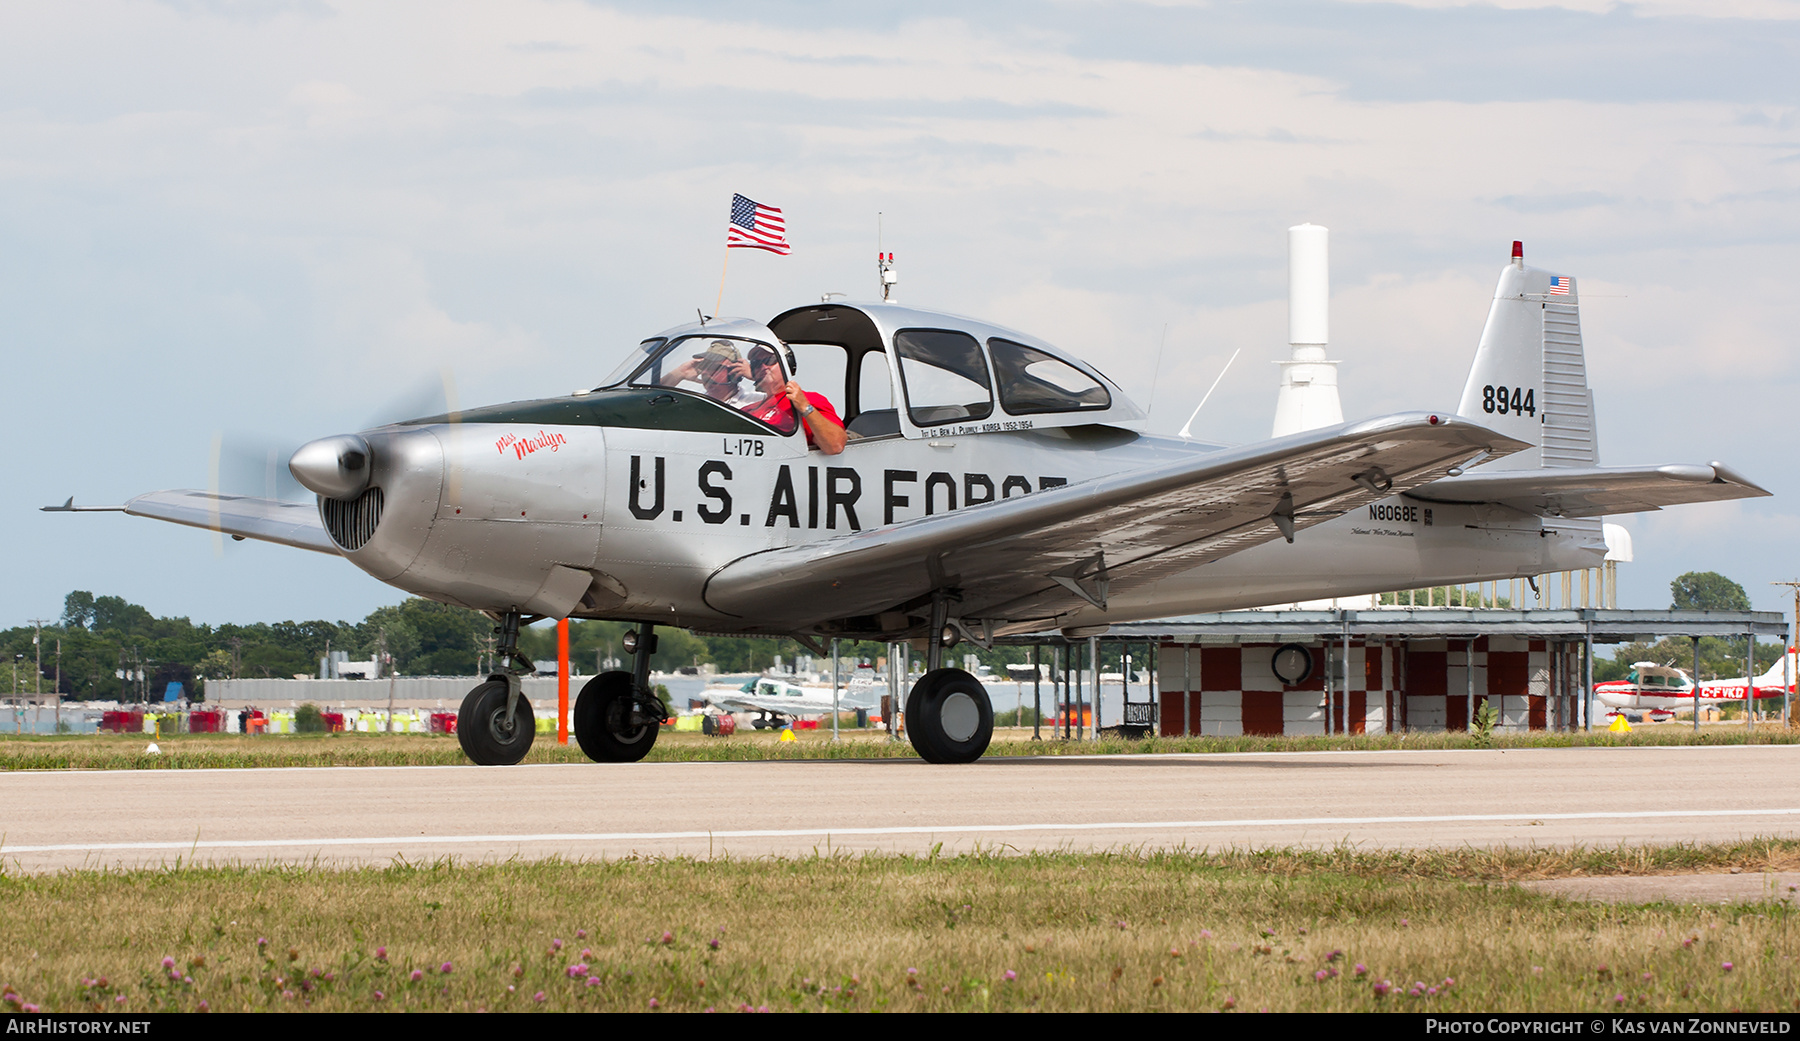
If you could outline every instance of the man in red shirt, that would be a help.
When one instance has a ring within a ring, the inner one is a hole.
[[[765,346],[758,345],[750,350],[748,360],[751,375],[759,391],[766,395],[760,402],[744,407],[745,412],[782,430],[792,430],[796,413],[805,426],[808,443],[829,455],[841,454],[848,440],[842,421],[825,395],[806,392],[796,381],[785,378],[774,352]]]

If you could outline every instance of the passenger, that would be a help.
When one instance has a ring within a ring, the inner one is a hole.
[[[842,453],[848,440],[842,421],[825,395],[806,392],[797,381],[785,378],[774,351],[759,344],[750,350],[747,365],[758,390],[765,396],[744,411],[761,420],[782,429],[791,429],[795,412],[804,424],[808,442],[830,456]]]
[[[746,409],[765,400],[765,396],[743,387],[740,380],[754,381],[748,364],[743,360],[738,348],[728,340],[714,340],[706,350],[670,370],[658,382],[663,386],[673,387],[684,382],[697,383],[709,397],[737,408]]]

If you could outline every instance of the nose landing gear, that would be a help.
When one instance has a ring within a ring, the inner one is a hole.
[[[521,696],[509,707],[508,683],[497,680],[490,680],[473,689],[464,700],[457,721],[458,739],[464,751],[472,761],[480,765],[512,765],[522,760],[531,747],[535,734],[535,722],[530,706]]]
[[[496,652],[508,664],[470,691],[462,703],[457,720],[457,732],[460,745],[470,760],[479,765],[511,765],[523,760],[535,738],[535,723],[529,703],[522,695],[521,677],[535,672],[535,665],[516,648],[523,617],[518,611],[505,613],[496,632],[500,638]]]

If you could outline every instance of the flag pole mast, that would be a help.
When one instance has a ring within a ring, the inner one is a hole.
[[[729,263],[730,251],[730,246],[728,245],[725,251],[725,260],[721,272],[721,279],[718,296],[715,305],[715,318],[719,315],[722,305],[722,295]]]

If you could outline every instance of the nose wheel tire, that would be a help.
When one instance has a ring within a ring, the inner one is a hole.
[[[926,761],[934,763],[966,763],[975,761],[983,754],[991,741],[993,720],[991,704],[984,686],[966,671],[944,668],[927,673],[913,687],[906,701],[905,725],[914,747]]]
[[[632,721],[634,702],[631,673],[615,671],[600,674],[586,684],[579,693],[573,712],[573,729],[580,748],[591,759],[598,762],[635,762],[644,758],[655,744],[661,721],[640,719]]]
[[[510,719],[507,712],[508,694],[507,684],[500,680],[490,680],[471,690],[462,703],[457,720],[457,735],[463,751],[475,763],[481,765],[512,765],[522,760],[530,749],[535,735],[535,722],[528,702],[521,696]]]

